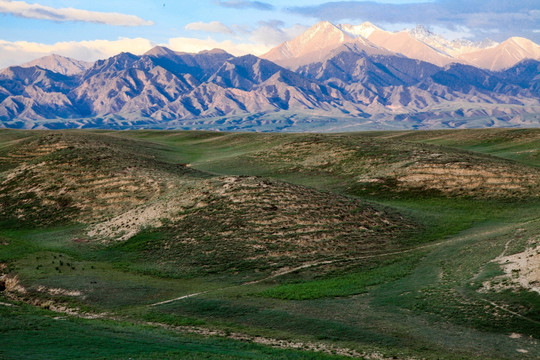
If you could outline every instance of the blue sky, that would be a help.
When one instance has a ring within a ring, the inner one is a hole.
[[[408,1],[386,0],[371,1],[243,0],[198,0],[194,1],[174,0],[95,0],[91,1],[69,0],[34,0],[20,1],[0,0],[0,67],[17,64],[54,52],[84,60],[93,60],[110,56],[121,51],[141,53],[158,44],[168,46],[178,51],[198,51],[206,48],[221,47],[235,54],[250,52],[260,54],[281,42],[290,39],[320,20],[329,20],[335,23],[359,23],[369,21],[387,30],[397,30],[421,24],[451,38],[466,37],[477,41],[489,37],[499,42],[511,36],[523,36],[540,43],[540,0],[503,1],[497,0],[412,0]]]

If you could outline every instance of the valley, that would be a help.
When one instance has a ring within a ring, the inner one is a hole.
[[[469,359],[537,359],[540,355],[540,301],[538,267],[540,239],[540,131],[535,129],[488,129],[330,133],[228,133],[204,131],[20,130],[0,130],[0,335],[9,346],[0,348],[0,357],[7,359],[162,359],[166,358],[255,359]]]

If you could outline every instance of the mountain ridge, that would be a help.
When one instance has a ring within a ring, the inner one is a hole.
[[[540,46],[527,39],[514,37],[498,43],[488,39],[477,43],[464,39],[450,41],[420,25],[412,29],[407,29],[396,32],[386,31],[368,22],[359,25],[341,24],[335,25],[326,21],[321,21],[313,26],[297,37],[277,46],[261,56],[293,70],[301,66],[321,60],[330,52],[344,43],[358,40],[375,48],[381,49],[415,59],[430,62],[439,66],[444,66],[454,62],[462,63],[492,70],[501,70],[511,67],[519,62],[528,58],[540,60]],[[312,50],[319,44],[326,44],[319,47],[317,52]],[[289,51],[293,47],[293,52]]]
[[[368,23],[357,26],[340,25],[324,22],[316,25],[299,37],[274,49],[279,59],[274,61],[252,55],[234,56],[220,49],[191,53],[177,52],[162,46],[157,46],[142,55],[123,53],[96,62],[83,71],[65,75],[36,65],[28,67],[10,67],[0,72],[0,126],[18,128],[102,127],[107,128],[190,128],[224,130],[253,130],[306,131],[313,126],[320,130],[406,128],[437,128],[503,126],[538,126],[540,110],[540,61],[531,59],[523,60],[508,68],[495,71],[473,65],[475,52],[466,53],[472,60],[465,62],[446,62],[451,58],[439,50],[420,41],[416,37],[434,37],[427,29],[418,27],[413,31],[390,33]],[[459,46],[483,46],[491,53],[504,49],[522,49],[513,60],[535,51],[537,45],[525,39],[513,38],[496,45],[488,41],[481,45],[464,42]],[[380,47],[377,42],[391,41],[397,37],[404,39],[410,55],[416,51],[426,55],[430,62]],[[493,57],[493,63],[500,64],[509,59]],[[294,70],[282,61],[293,60]],[[444,60],[438,66],[431,56]],[[327,39],[335,42],[331,47]]]
[[[92,66],[92,62],[83,61],[55,54],[51,54],[34,60],[21,65],[21,67],[29,67],[38,66],[44,69],[48,70],[65,75],[75,75],[83,72]]]

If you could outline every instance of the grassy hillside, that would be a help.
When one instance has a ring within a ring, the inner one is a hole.
[[[540,172],[537,154],[539,130],[487,130],[326,134],[279,134],[143,131],[121,132],[99,131],[32,132],[0,130],[0,280],[2,317],[8,320],[0,329],[9,346],[0,353],[4,358],[30,358],[42,353],[51,358],[89,358],[69,347],[72,342],[91,348],[92,338],[107,337],[111,344],[91,351],[94,358],[122,358],[311,358],[329,353],[358,357],[453,359],[532,359],[540,357],[540,299],[534,266],[540,266]],[[75,329],[81,334],[78,340],[68,336],[63,346],[49,346]],[[51,341],[20,340],[40,337],[46,327]],[[127,337],[154,339],[127,342]],[[307,353],[294,352],[292,347],[312,351]],[[40,327],[27,326],[37,320]],[[253,342],[283,349],[271,349]]]

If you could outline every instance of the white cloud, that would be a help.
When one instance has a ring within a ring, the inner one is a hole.
[[[185,26],[186,30],[201,31],[215,33],[234,34],[234,31],[230,28],[222,23],[217,21],[207,23],[201,22],[197,22],[191,23]]]
[[[170,39],[166,46],[175,51],[195,53],[203,50],[222,49],[236,56],[244,55],[250,53],[256,55],[260,55],[270,50],[271,47],[263,44],[251,43],[238,43],[228,40],[219,42],[209,37],[206,39],[202,39],[179,37]]]
[[[55,21],[73,21],[99,23],[104,24],[122,26],[137,26],[152,25],[153,22],[144,20],[134,15],[130,15],[118,13],[97,12],[72,8],[55,8],[34,3],[32,4],[22,1],[18,1],[0,0],[0,13],[5,13],[20,17],[28,18],[41,19]]]
[[[214,32],[230,32],[236,36],[231,40],[218,41],[209,36],[205,39],[182,37],[172,38],[162,45],[176,51],[194,53],[205,50],[222,49],[236,56],[248,54],[261,55],[267,52],[273,47],[302,33],[307,27],[298,24],[287,28],[283,27],[283,21],[271,21],[269,22],[261,22],[256,28],[248,27],[234,26],[234,30],[219,22],[204,23],[200,22],[187,25],[186,28],[195,30],[199,29]],[[23,41],[17,41],[13,42],[0,40],[0,68],[22,64],[40,57],[46,56],[52,53],[86,61],[93,61],[110,57],[122,52],[129,52],[139,55],[144,53],[157,44],[145,38],[121,38],[117,40],[102,40],[58,42],[53,44],[46,44]]]
[[[142,54],[152,48],[155,44],[148,40],[143,38],[121,38],[117,40],[98,40],[74,42],[60,42],[53,44],[44,44],[32,42],[20,41],[12,42],[0,40],[0,68],[22,64],[40,57],[46,56],[52,53],[74,58],[80,60],[93,61],[110,57],[122,52],[130,52],[136,54]]]
[[[261,43],[267,46],[271,46],[272,47],[289,40],[297,36],[306,31],[308,27],[301,25],[297,24],[291,27],[287,28],[276,26],[270,23],[264,23],[257,28],[252,31],[251,32],[250,40],[256,43]]]
[[[0,69],[10,66],[19,65],[50,54],[56,54],[86,61],[94,61],[107,58],[116,55],[121,52],[130,52],[137,55],[141,55],[156,45],[148,39],[140,38],[121,38],[117,40],[102,40],[62,42],[51,44],[46,44],[22,41],[13,42],[0,40]],[[230,40],[217,41],[209,37],[205,39],[179,37],[169,39],[168,43],[160,44],[176,51],[195,53],[205,50],[209,50],[217,48],[222,49],[236,56],[248,54],[260,55],[270,50],[271,47],[261,43],[243,42],[236,43]]]
[[[435,33],[440,35],[446,39],[451,40],[474,38],[475,34],[471,29],[465,26],[461,26],[457,25],[452,28],[436,26],[433,26],[431,30]]]

